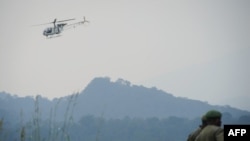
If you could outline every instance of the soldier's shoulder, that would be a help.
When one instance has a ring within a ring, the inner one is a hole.
[[[215,134],[219,133],[224,132],[224,129],[218,126],[212,125],[208,125],[202,130],[206,133],[215,133]]]
[[[195,139],[201,131],[202,129],[201,128],[197,128],[196,130],[189,134],[188,139],[187,141],[194,141]]]
[[[200,133],[202,129],[201,128],[197,128],[197,129],[193,131],[193,132],[188,135],[190,136],[196,136]]]
[[[221,127],[212,125],[208,125],[204,128],[203,129],[197,137],[195,141],[198,141],[211,140],[215,137],[217,138],[217,136],[220,137],[223,135],[223,129]]]
[[[222,129],[223,130],[221,127],[213,125],[207,125],[204,129],[214,130],[218,130]]]

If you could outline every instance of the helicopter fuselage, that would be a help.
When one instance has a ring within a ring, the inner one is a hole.
[[[47,28],[43,31],[43,35],[49,37],[47,36],[51,36],[55,34],[59,34],[63,31],[63,27],[67,24],[58,24],[53,27],[49,27]]]

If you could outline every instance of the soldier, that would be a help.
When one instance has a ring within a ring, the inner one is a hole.
[[[206,118],[204,114],[201,119],[202,123],[196,130],[189,134],[187,141],[195,141],[196,138],[202,130],[207,124],[206,122]]]
[[[197,136],[195,141],[224,141],[224,130],[220,127],[221,125],[221,119],[222,115],[219,111],[213,110],[211,110],[207,112],[205,116],[206,116],[207,122],[207,126],[202,130],[198,136]]]

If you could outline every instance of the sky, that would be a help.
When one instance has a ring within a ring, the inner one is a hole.
[[[244,0],[126,0],[23,0],[0,0],[0,76],[0,90],[22,97],[27,96],[41,95],[50,99],[64,96],[81,91],[96,77],[109,77],[113,80],[120,78],[130,81],[133,85],[142,85],[146,87],[156,87],[175,96],[204,101],[214,105],[227,105],[245,110],[250,110],[250,24],[250,0]],[[63,31],[60,37],[49,39],[42,35],[44,29],[53,25],[31,26],[32,25],[51,22],[55,19],[60,20],[75,18],[77,20],[68,22],[73,23],[83,19],[84,15],[90,23],[68,30]]]

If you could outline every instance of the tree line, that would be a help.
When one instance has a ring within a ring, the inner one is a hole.
[[[15,125],[11,125],[10,121],[6,121],[2,118],[0,121],[0,141],[12,140],[13,141],[80,141],[181,141],[186,140],[188,134],[199,126],[202,120],[198,117],[194,119],[190,119],[177,117],[159,118],[155,117],[149,118],[135,118],[125,117],[121,119],[107,119],[103,116],[101,117],[97,117],[90,115],[82,117],[79,121],[74,121],[73,117],[68,118],[64,121],[57,122],[50,119],[46,120],[42,120],[37,118],[25,123],[20,123]],[[238,118],[234,118],[228,113],[224,113],[222,119],[223,124],[250,124],[250,116],[248,115],[242,116]]]

